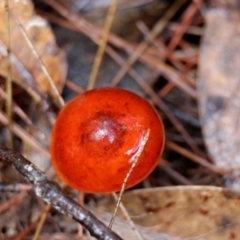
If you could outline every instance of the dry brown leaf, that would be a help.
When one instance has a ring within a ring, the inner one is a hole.
[[[240,192],[217,187],[201,186],[188,186],[186,187],[172,187],[145,189],[130,191],[124,194],[122,201],[133,221],[140,226],[145,227],[145,230],[152,231],[156,233],[169,234],[166,236],[173,236],[182,240],[215,240],[240,239]],[[110,197],[100,204],[101,211],[111,211],[115,206],[115,201]],[[119,233],[122,233],[117,225]],[[153,238],[143,238],[148,240]]]
[[[240,24],[240,13],[238,9],[232,5],[223,6],[209,10],[206,14],[206,27],[201,48],[201,55],[199,64],[198,97],[200,109],[200,114],[204,138],[207,148],[212,158],[216,165],[225,169],[234,171],[235,176],[240,176],[240,127],[239,123],[240,109],[240,97],[239,93],[240,85]]]
[[[20,0],[16,1],[10,0],[11,27],[12,51],[13,73],[13,78],[18,84],[24,87],[28,86],[34,88],[38,93],[42,95],[47,92],[50,92],[54,96],[53,91],[50,87],[50,85],[45,75],[42,71],[36,58],[33,54],[18,26],[15,21],[19,20],[26,32],[35,48],[40,56],[58,89],[60,92],[62,89],[65,81],[67,69],[67,65],[64,52],[57,47],[54,36],[46,20],[36,15],[31,1],[29,0]],[[4,1],[0,1],[0,69],[0,75],[7,76],[6,45],[6,30]]]

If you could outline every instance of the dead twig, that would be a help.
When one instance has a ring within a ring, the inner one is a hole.
[[[51,205],[55,209],[61,213],[69,216],[84,226],[90,233],[93,236],[100,240],[121,240],[122,238],[112,231],[105,225],[98,220],[94,215],[85,209],[63,193],[58,184],[55,183],[46,177],[46,175],[35,167],[32,163],[25,158],[19,153],[8,148],[4,146],[0,146],[0,160],[11,165],[17,169],[26,179],[34,185],[34,189],[37,196],[43,199],[43,201]]]

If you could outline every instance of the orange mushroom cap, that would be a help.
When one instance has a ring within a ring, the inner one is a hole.
[[[155,110],[146,100],[132,92],[126,90],[115,88],[100,88],[85,92],[67,103],[58,116],[53,129],[50,148],[53,166],[60,178],[70,186],[76,189],[86,192],[109,192],[121,190],[122,185],[125,178],[131,167],[132,163],[137,156],[138,158],[136,166],[129,179],[126,186],[128,188],[140,182],[155,168],[158,163],[163,150],[165,138],[164,129],[161,119]]]

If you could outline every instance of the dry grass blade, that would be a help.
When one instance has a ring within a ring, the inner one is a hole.
[[[136,227],[134,223],[131,219],[131,218],[128,213],[128,212],[122,203],[120,201],[119,207],[123,213],[125,217],[129,223],[132,228],[132,229],[136,236],[137,240],[144,240],[141,234],[137,228]],[[116,202],[118,202],[119,197],[116,193],[112,193],[113,196]]]
[[[37,240],[39,238],[40,234],[41,231],[46,220],[47,216],[51,209],[51,205],[47,204],[49,205],[46,205],[46,206],[43,213],[42,214],[40,218],[40,221],[38,223],[37,228],[33,237],[33,240]]]
[[[141,155],[144,150],[145,147],[148,142],[150,131],[150,129],[148,129],[147,132],[144,132],[140,145],[138,149],[131,158],[130,161],[131,165],[129,171],[128,171],[126,176],[124,179],[118,198],[111,220],[109,224],[109,228],[111,229],[113,225],[114,221],[120,205],[123,194],[126,188],[127,183],[138,162]]]
[[[102,59],[105,49],[107,42],[107,40],[110,30],[114,17],[117,7],[117,0],[112,0],[106,19],[103,35],[100,41],[97,53],[95,57],[94,63],[92,68],[92,72],[91,72],[88,84],[87,89],[88,90],[92,89],[96,80],[97,75]]]
[[[46,68],[45,65],[34,47],[26,33],[23,27],[18,19],[15,20],[15,21],[17,25],[18,25],[21,32],[29,46],[31,50],[35,56],[39,63],[39,65],[41,68],[45,75],[48,80],[51,87],[54,91],[55,95],[57,98],[59,102],[59,107],[63,107],[65,103],[53,81],[52,77],[51,77]]]
[[[85,90],[70,80],[67,80],[66,82],[66,86],[74,91],[79,94],[82,94]]]

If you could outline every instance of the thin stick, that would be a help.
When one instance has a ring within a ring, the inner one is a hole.
[[[11,107],[13,112],[17,114],[22,120],[24,120],[27,125],[31,127],[40,132],[40,130],[36,127],[32,121],[22,109],[13,101]],[[0,97],[5,100],[7,99],[7,95],[1,87],[0,89]]]
[[[82,94],[85,90],[81,87],[72,81],[67,79],[66,82],[66,84],[65,85],[69,88],[75,92],[79,94]]]
[[[95,57],[93,67],[90,76],[88,84],[87,89],[88,90],[92,89],[94,86],[99,68],[102,60],[105,49],[107,42],[108,37],[112,24],[116,10],[117,6],[117,0],[112,0],[109,9],[106,19],[105,26],[104,25],[103,35],[100,41],[97,53]]]
[[[15,21],[17,25],[18,25],[21,32],[25,39],[32,51],[37,60],[38,61],[41,68],[43,72],[48,80],[51,87],[54,91],[55,95],[57,98],[59,102],[60,107],[62,108],[65,104],[64,100],[63,99],[59,93],[59,92],[55,84],[54,83],[52,78],[46,68],[42,60],[34,47],[27,34],[25,30],[22,25],[18,19],[15,20]]]
[[[179,173],[180,172],[175,171],[165,159],[161,159],[160,163],[157,165],[162,169],[173,179],[179,181],[177,182],[183,185],[193,185],[193,183]]]
[[[27,194],[25,193],[27,192],[22,192],[18,194],[6,201],[0,205],[0,213],[1,215],[5,212],[9,211],[10,208],[11,210],[13,206],[19,206],[23,201]]]
[[[13,144],[12,125],[12,108],[11,110],[12,102],[12,74],[11,55],[11,36],[10,21],[9,4],[8,0],[5,0],[5,13],[6,33],[6,38],[7,58],[7,69],[8,75],[7,73],[6,88],[7,97],[6,100],[6,114],[9,121],[8,122],[8,140],[7,142],[9,147],[12,148],[13,148]]]
[[[19,137],[22,141],[24,141],[30,146],[38,151],[48,158],[50,158],[50,155],[48,150],[44,147],[34,138],[21,127],[17,124],[13,122],[12,129],[15,135]],[[0,112],[0,123],[7,126],[9,124],[9,120],[8,119],[1,110]]]
[[[182,147],[181,147],[175,143],[170,141],[167,141],[165,146],[172,150],[180,154],[205,167],[211,170],[216,173],[226,176],[228,175],[228,172],[223,169],[216,166],[209,162],[205,159],[193,153]]]
[[[174,51],[181,40],[184,34],[188,28],[194,17],[199,9],[199,7],[202,2],[202,0],[194,0],[196,1],[192,1],[192,2],[185,11],[183,15],[183,18],[181,22],[174,35],[171,39],[169,44],[168,45],[168,54],[171,55],[173,51]]]
[[[120,202],[119,206],[122,212],[129,223],[131,227],[137,238],[137,240],[144,240],[139,231],[136,227],[134,223],[128,213],[128,212],[122,203]],[[113,196],[116,201],[118,201],[119,197],[116,193],[112,193]]]
[[[124,179],[121,190],[119,194],[119,195],[116,206],[109,224],[109,228],[111,229],[113,224],[120,205],[123,194],[126,188],[127,183],[130,177],[138,162],[139,158],[141,155],[144,149],[149,138],[150,130],[148,129],[146,133],[144,135],[142,140],[141,141],[138,151],[132,156],[131,161],[132,164],[125,178]]]

